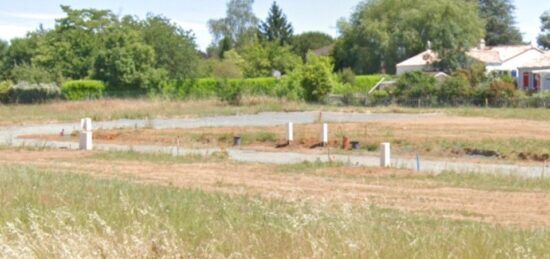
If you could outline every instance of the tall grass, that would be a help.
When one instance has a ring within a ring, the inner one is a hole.
[[[122,181],[97,180],[86,176],[44,171],[26,167],[0,167],[0,255],[7,257],[240,257],[340,257],[433,258],[456,257],[462,258],[543,257],[550,253],[550,231],[542,229],[526,230],[434,218],[372,207],[368,205],[332,204],[320,202],[268,200],[246,195],[229,195],[203,192],[197,190],[134,184]]]

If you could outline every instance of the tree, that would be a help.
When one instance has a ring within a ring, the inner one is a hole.
[[[348,22],[339,22],[342,37],[337,41],[334,56],[337,70],[349,67],[359,74],[382,72],[395,72],[395,64],[427,49],[429,41],[433,50],[438,53],[442,61],[441,65],[444,70],[453,70],[465,60],[464,51],[475,45],[483,35],[483,23],[478,14],[477,3],[469,1],[439,0],[371,0],[360,3]]]
[[[538,44],[542,47],[546,49],[550,49],[550,10],[544,13],[540,18],[541,22],[541,33],[538,37]]]
[[[93,78],[104,81],[110,90],[149,90],[158,86],[161,81],[167,78],[168,71],[161,69],[156,69],[154,66],[156,62],[154,48],[146,44],[143,40],[143,36],[141,32],[129,27],[118,24],[110,28],[106,34],[105,44],[99,53],[95,61]]]
[[[307,101],[320,101],[331,92],[333,86],[336,81],[333,72],[333,66],[329,57],[319,57],[310,52],[307,58],[307,62],[302,69],[302,79],[301,83],[304,90],[304,96]]]
[[[252,7],[254,0],[230,0],[227,5],[226,16],[227,17],[216,20],[209,20],[208,23],[209,29],[213,37],[212,45],[219,48],[220,42],[224,39],[229,40],[231,46],[238,48],[251,43],[255,41],[256,37],[258,18],[254,15]]]
[[[5,64],[4,64],[6,57],[6,55],[9,47],[6,41],[0,40],[0,81],[4,79],[7,76],[4,74],[5,68]]]
[[[62,77],[67,78],[78,79],[85,78],[91,75],[94,63],[97,56],[103,43],[105,30],[110,27],[117,21],[117,17],[108,10],[86,9],[73,9],[68,6],[60,6],[66,16],[57,20],[54,30],[47,32],[45,36],[45,43],[38,46],[37,54],[33,58],[33,64],[39,66],[55,71]]]
[[[310,50],[314,50],[333,44],[334,40],[330,35],[320,32],[307,32],[300,34],[293,37],[291,45],[294,52],[305,60],[307,54]]]
[[[198,56],[196,49],[196,45],[194,41],[194,37],[190,31],[186,31],[172,22],[167,18],[157,15],[148,14],[147,18],[141,23],[145,43],[154,49],[156,58],[155,67],[168,71],[170,78],[178,80],[196,76],[197,72]]]
[[[486,21],[486,33],[485,40],[488,46],[522,44],[522,36],[520,31],[515,25],[515,19],[513,14],[515,7],[510,0],[479,0],[480,16]]]
[[[242,58],[244,59],[243,66],[244,77],[264,77],[271,76],[274,70],[280,71],[284,74],[288,73],[301,64],[302,62],[299,56],[295,55],[291,50],[289,46],[281,46],[276,43],[264,42],[266,43],[255,43],[249,45],[241,51]]]
[[[282,9],[278,6],[276,2],[273,2],[268,15],[266,21],[261,23],[259,27],[260,38],[267,41],[271,42],[275,42],[281,45],[285,45],[290,43],[293,33],[293,29],[292,24],[287,21],[287,17],[283,13]]]

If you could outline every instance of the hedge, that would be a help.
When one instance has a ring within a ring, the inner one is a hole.
[[[47,84],[43,83],[37,84],[32,84],[25,82],[20,82],[10,88],[9,93],[9,101],[13,103],[38,103],[46,101],[51,99],[55,99],[60,97],[61,91],[57,85],[53,83]]]
[[[7,102],[9,97],[9,91],[11,87],[11,82],[9,81],[3,81],[1,82],[0,83],[0,102]]]
[[[352,85],[346,84],[342,84],[336,85],[333,89],[332,93],[334,94],[343,95],[353,93],[353,94],[357,93],[361,93],[365,94],[371,90],[374,86],[384,78],[388,79],[390,77],[386,75],[364,75],[360,76],[355,76],[355,83]]]
[[[102,97],[105,90],[105,86],[103,82],[95,80],[75,80],[71,81],[68,81],[64,83],[61,89],[61,92],[64,98],[64,99],[73,101],[80,100],[94,99],[98,99]]]

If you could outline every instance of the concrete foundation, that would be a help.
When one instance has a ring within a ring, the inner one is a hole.
[[[93,149],[92,136],[93,133],[90,131],[80,132],[80,138],[79,147],[81,150],[85,150],[89,151]]]

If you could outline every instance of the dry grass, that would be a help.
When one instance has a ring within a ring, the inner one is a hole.
[[[307,199],[282,200],[261,198],[248,193],[231,195],[155,185],[144,185],[115,180],[100,180],[67,172],[16,166],[8,167],[2,166],[0,172],[0,255],[8,257],[111,257],[115,258],[124,257],[266,257],[363,257],[404,258],[412,255],[423,258],[459,257],[464,258],[494,258],[507,257],[536,258],[548,255],[550,246],[550,232],[543,228],[524,229],[502,226],[494,226],[467,221],[443,219],[427,215],[412,214],[405,211],[381,209],[368,203],[336,203]]]
[[[344,136],[360,142],[365,151],[376,151],[379,143],[388,141],[392,143],[394,154],[400,156],[413,156],[417,154],[435,158],[462,158],[484,152],[494,152],[498,159],[509,161],[523,161],[540,162],[550,159],[550,122],[502,119],[455,117],[440,116],[425,120],[419,120],[388,122],[330,124],[330,147],[336,150],[340,147]],[[243,145],[249,148],[274,151],[284,151],[315,152],[309,148],[319,142],[320,124],[295,125],[295,142],[293,146],[277,150],[276,145],[286,142],[286,130],[284,126],[274,127],[220,128],[178,129],[131,129],[97,130],[94,137],[99,143],[175,145],[179,142],[181,146],[196,148],[203,147],[224,147],[232,145],[234,135],[242,136]],[[53,136],[26,136],[30,138],[38,138],[54,140],[69,140]]]

